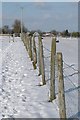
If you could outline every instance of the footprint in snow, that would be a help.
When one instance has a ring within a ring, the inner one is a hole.
[[[3,119],[5,116],[3,113],[2,115]]]
[[[4,106],[4,109],[7,109],[7,106]]]
[[[27,75],[28,74],[23,74],[23,77],[26,77]]]

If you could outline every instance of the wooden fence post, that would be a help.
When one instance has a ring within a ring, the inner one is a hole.
[[[23,35],[21,33],[21,37],[20,35],[22,42],[23,40]]]
[[[50,102],[53,102],[51,101],[55,99],[55,64],[56,50],[56,38],[52,38],[51,52],[51,74],[50,87]]]
[[[64,84],[63,73],[63,63],[62,58],[63,60],[62,55],[62,53],[57,53],[58,67],[58,81],[59,79],[58,88],[58,94],[59,106],[59,110],[60,118],[66,118],[66,113],[65,100],[64,88]]]
[[[29,53],[29,36],[27,36],[27,43],[28,55]]]
[[[25,43],[25,34],[23,34],[23,40],[24,46],[26,46]]]
[[[28,46],[28,36],[26,35],[25,40],[26,48],[27,52],[29,47]]]
[[[31,62],[33,60],[32,55],[32,37],[30,35],[29,40],[29,55],[31,59]]]
[[[39,36],[38,39],[38,59],[39,71],[39,77],[41,74],[41,66],[40,53],[40,46],[41,36]]]
[[[41,69],[42,81],[41,85],[45,85],[46,84],[45,77],[45,70],[44,61],[43,52],[43,48],[42,39],[40,39],[40,57],[41,65]]]
[[[36,66],[37,61],[37,57],[36,46],[35,41],[35,37],[33,35],[33,65],[34,69],[38,68]]]
[[[25,45],[27,51],[28,51],[27,46],[27,37],[25,33],[25,41],[24,45]]]
[[[13,41],[14,43],[15,35],[15,34],[13,34]]]
[[[25,47],[25,34],[23,34],[23,41]]]
[[[29,51],[28,52],[30,58],[31,49],[30,48],[30,37],[28,35],[29,45]]]
[[[10,42],[10,33],[9,35],[9,44]]]

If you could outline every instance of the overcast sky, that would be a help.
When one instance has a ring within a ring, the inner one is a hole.
[[[78,31],[78,3],[76,2],[3,2],[2,5],[2,25],[8,24],[11,28],[13,24],[15,19],[19,19],[20,21],[21,17],[21,7],[23,7],[23,22],[26,27],[30,30],[34,30],[39,29],[43,31],[50,31],[54,29],[60,31],[64,31],[62,30],[68,29],[70,31]]]

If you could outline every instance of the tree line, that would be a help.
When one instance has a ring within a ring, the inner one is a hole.
[[[4,25],[0,30],[0,33],[5,34],[11,34],[15,33],[20,34],[21,32],[21,21],[17,19],[13,22],[15,23],[12,25],[12,29],[10,29],[8,25]],[[49,32],[55,36],[58,36],[59,35],[63,37],[80,37],[80,32],[69,32],[67,28],[66,30],[65,30],[62,32],[61,32],[54,30],[52,30]],[[44,36],[42,35],[47,33],[45,32],[40,31],[42,30],[33,30],[29,31],[24,25],[23,23],[23,26],[22,31],[25,33],[29,32],[31,36],[32,35],[36,32],[37,32],[42,36]]]
[[[4,25],[1,29],[0,32],[1,30],[2,34],[7,34],[20,33],[21,31],[21,21],[16,19],[14,22],[14,25],[13,23],[12,28],[11,27],[10,29],[8,25]],[[23,25],[23,29],[22,27],[23,31],[23,32],[27,32],[27,28]]]

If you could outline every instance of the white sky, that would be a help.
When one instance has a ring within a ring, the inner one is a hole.
[[[5,2],[79,2],[79,0],[0,0],[0,1]]]

